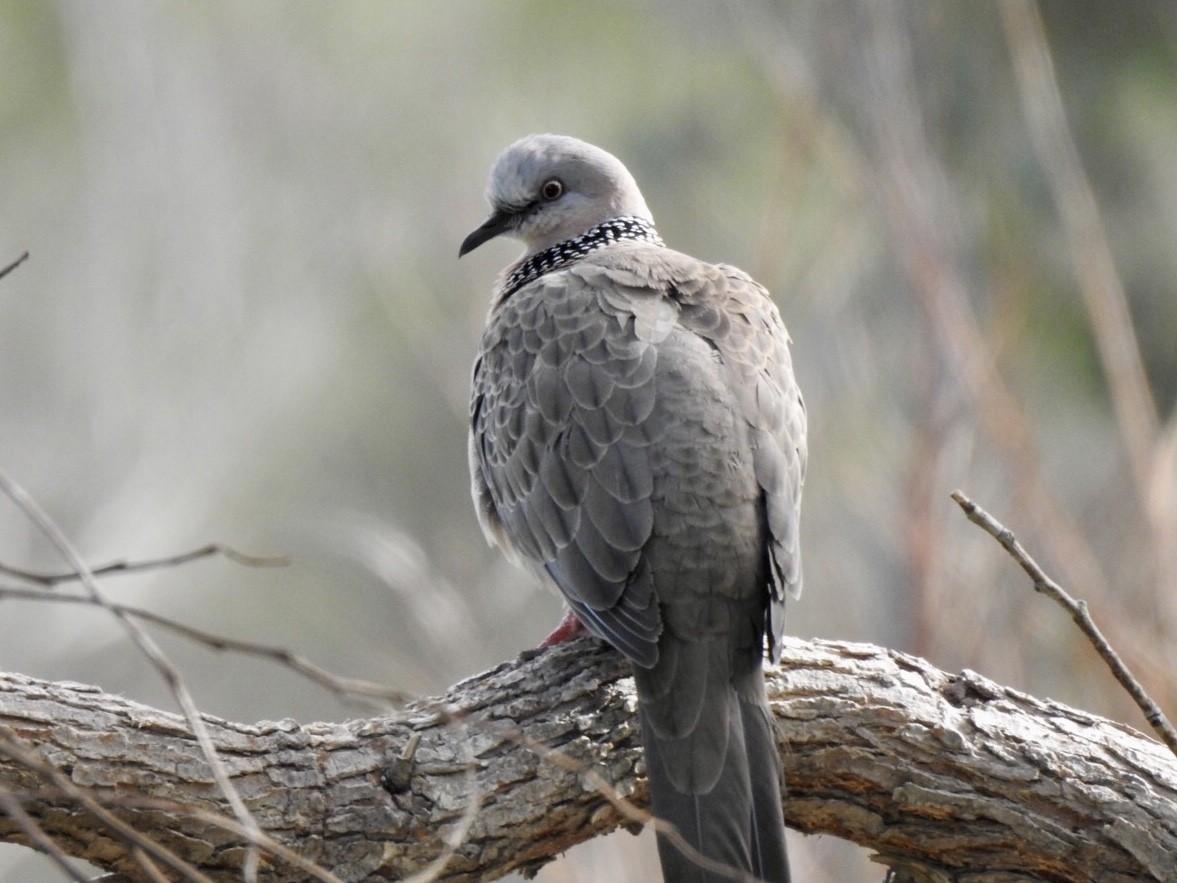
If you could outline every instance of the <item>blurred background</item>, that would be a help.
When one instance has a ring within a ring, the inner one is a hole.
[[[502,147],[533,130],[572,134],[606,147],[630,166],[671,247],[745,268],[773,292],[795,341],[794,360],[809,405],[811,454],[803,522],[807,591],[790,613],[793,634],[876,642],[1145,727],[1071,623],[948,498],[959,487],[1003,521],[1067,590],[1089,601],[1108,634],[1170,715],[1177,709],[1177,15],[1168,0],[980,4],[776,2],[277,2],[173,4],[0,1],[0,267],[29,250],[29,261],[0,281],[0,468],[41,502],[91,563],[169,555],[218,540],[248,553],[291,556],[286,569],[247,569],[221,559],[103,581],[111,596],[229,636],[288,647],[339,673],[428,694],[536,645],[561,609],[484,543],[469,503],[465,445],[468,376],[496,273],[517,255],[517,245],[498,240],[458,263],[457,244],[485,217],[485,174]],[[82,681],[169,709],[175,705],[158,676],[107,615],[0,596],[0,669]],[[205,711],[233,719],[344,719],[368,713],[275,665],[160,635]],[[618,834],[576,849],[540,873],[541,881],[654,880],[652,839]],[[796,879],[848,883],[882,879],[865,851],[831,838],[795,838]],[[45,571],[64,567],[47,542],[10,501],[0,499],[0,564]],[[0,881],[64,880],[27,849],[0,848]]]

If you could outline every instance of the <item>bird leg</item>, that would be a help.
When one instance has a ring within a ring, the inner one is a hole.
[[[563,616],[558,624],[539,646],[543,649],[571,640],[585,632],[585,628],[571,608],[566,608]]]

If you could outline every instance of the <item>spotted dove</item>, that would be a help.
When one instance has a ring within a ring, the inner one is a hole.
[[[513,143],[495,162],[487,189],[492,216],[461,243],[461,256],[500,234],[521,240],[527,250],[500,276],[473,373],[469,451],[474,501],[484,533],[510,557],[563,595],[575,624],[616,647],[633,665],[654,814],[677,828],[689,849],[660,833],[657,843],[665,881],[680,883],[741,879],[788,881],[778,740],[765,695],[762,660],[780,658],[785,597],[800,594],[799,507],[806,460],[806,414],[793,374],[786,330],[766,290],[737,268],[704,262],[664,247],[635,181],[619,159],[570,136],[532,135]]]

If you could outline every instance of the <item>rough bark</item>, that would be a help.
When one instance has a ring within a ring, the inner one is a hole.
[[[1177,760],[1157,743],[1126,726],[1003,687],[972,673],[947,675],[922,660],[868,645],[790,641],[769,689],[780,724],[788,790],[788,824],[805,832],[834,834],[870,847],[907,881],[1177,881]],[[624,819],[592,783],[595,772],[640,808],[646,803],[632,689],[624,662],[613,652],[585,640],[505,664],[395,715],[343,723],[233,723],[210,718],[214,738],[245,800],[266,832],[346,881],[399,879],[424,866],[445,849],[445,839],[474,819],[438,880],[484,880],[543,863],[564,849],[617,827]],[[0,736],[15,737],[130,822],[218,881],[240,879],[242,838],[168,804],[225,811],[196,745],[180,718],[83,686],[0,674]],[[26,810],[68,853],[135,880],[150,879],[129,849],[109,828],[0,749],[0,788],[21,796]],[[261,869],[265,881],[307,880],[308,873],[267,855]],[[0,839],[25,842],[20,826],[0,816]],[[558,763],[535,745],[558,750]]]

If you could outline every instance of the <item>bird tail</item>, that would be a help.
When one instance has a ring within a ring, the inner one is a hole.
[[[774,724],[767,708],[759,704],[740,702],[741,715],[752,790],[752,818],[751,822],[753,874],[770,883],[791,883],[786,845],[782,795],[784,782]]]
[[[646,762],[654,816],[674,827],[674,833],[658,832],[657,842],[665,883],[716,883],[733,880],[790,883],[781,797],[781,770],[774,730],[767,707],[760,702],[740,700],[731,684],[724,684],[720,707],[711,705],[707,713],[715,715],[722,729],[709,729],[704,723],[686,741],[659,735],[652,715],[641,714]],[[713,782],[683,783],[681,774],[683,752],[723,751],[723,765]],[[686,744],[702,738],[709,744]]]

